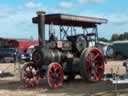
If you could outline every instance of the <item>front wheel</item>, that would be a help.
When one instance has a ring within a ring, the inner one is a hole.
[[[63,84],[64,77],[64,73],[63,69],[60,64],[56,63],[51,63],[49,66],[47,73],[47,77],[48,83],[51,88],[56,89],[62,86]]]
[[[22,81],[25,88],[27,88],[36,87],[39,83],[40,79],[40,75],[38,74],[36,66],[32,63],[26,63],[22,68],[20,74],[21,72],[20,76],[21,74],[21,81]]]

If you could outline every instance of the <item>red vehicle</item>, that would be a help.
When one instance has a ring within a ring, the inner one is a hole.
[[[33,45],[37,45],[38,43],[38,41],[30,40],[18,40],[18,48],[23,51],[26,52],[29,47]]]
[[[28,51],[27,50],[30,46],[38,44],[38,41],[34,40],[30,40],[20,39],[11,39],[7,38],[9,39],[3,38],[0,39],[0,45],[1,43],[0,47],[3,48],[16,48],[24,52]]]

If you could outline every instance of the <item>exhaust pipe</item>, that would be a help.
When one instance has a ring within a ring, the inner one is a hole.
[[[39,11],[38,13],[37,11],[38,24],[38,36],[39,46],[44,47],[45,45],[45,12]]]

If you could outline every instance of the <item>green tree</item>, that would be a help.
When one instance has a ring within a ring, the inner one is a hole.
[[[127,40],[128,40],[128,32],[124,32],[124,39]]]
[[[119,40],[125,40],[125,35],[124,34],[120,34],[119,36]]]
[[[119,40],[120,35],[117,34],[113,34],[111,38],[111,41],[115,41]]]
[[[99,41],[108,42],[109,40],[103,37],[99,37],[98,40]]]

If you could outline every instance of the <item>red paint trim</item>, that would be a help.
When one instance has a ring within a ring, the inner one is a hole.
[[[63,85],[64,75],[63,69],[60,64],[56,63],[53,63],[49,65],[48,74],[47,72],[47,77],[48,83],[51,88],[56,89],[62,86]]]

